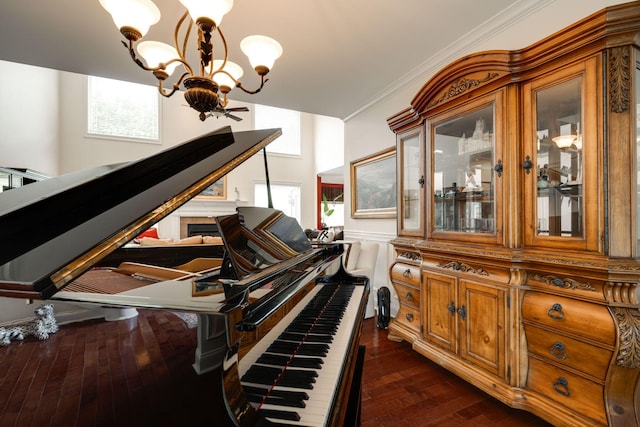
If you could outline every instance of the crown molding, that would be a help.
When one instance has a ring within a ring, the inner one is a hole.
[[[420,87],[431,76],[448,64],[465,55],[474,52],[483,44],[503,32],[517,25],[531,15],[555,2],[557,0],[522,0],[512,5],[490,19],[479,24],[453,42],[443,48],[437,53],[428,58],[416,67],[372,97],[370,101],[344,119],[347,122],[372,106],[381,102],[384,98],[406,86],[415,86]]]

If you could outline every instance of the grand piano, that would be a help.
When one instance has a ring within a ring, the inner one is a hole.
[[[359,396],[364,348],[358,344],[369,288],[369,279],[346,274],[340,261],[342,244],[310,244],[297,221],[272,208],[242,207],[234,214],[215,218],[224,243],[224,254],[218,266],[195,272],[137,262],[123,262],[116,267],[101,267],[100,261],[201,192],[282,134],[278,128],[235,133],[226,127],[138,161],[100,167],[56,177],[0,194],[0,239],[8,243],[0,254],[0,296],[19,299],[61,301],[112,307],[131,307],[190,312],[198,314],[198,341],[193,368],[199,373],[219,372],[219,380],[210,386],[220,389],[222,413],[216,415],[216,425],[245,426],[295,425],[316,426],[359,425]],[[243,346],[246,337],[258,328],[267,331],[257,342]],[[274,323],[275,314],[287,308],[281,321]],[[327,274],[327,268],[338,264],[337,273]]]

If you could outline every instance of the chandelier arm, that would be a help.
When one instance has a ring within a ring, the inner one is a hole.
[[[134,48],[134,44],[130,39],[128,45],[123,40],[122,43],[129,51],[130,56],[135,63],[141,68],[146,71],[150,71],[155,74],[155,72],[159,71],[163,72],[166,68],[166,66],[174,62],[179,62],[183,64],[189,73],[191,73],[191,69],[188,63],[184,59],[180,58],[176,58],[171,60],[166,63],[160,63],[158,67],[149,67],[144,64],[137,56]],[[181,80],[185,77],[183,76],[180,80]]]
[[[226,65],[228,60],[228,46],[226,40],[226,39],[219,26],[216,29],[219,35],[223,45],[224,52],[224,56],[223,61],[220,67],[221,72],[222,71]],[[235,82],[240,83],[227,72],[223,72],[226,74]],[[213,74],[212,72],[211,77]],[[213,51],[212,54],[213,56]]]
[[[180,19],[177,24],[174,33],[174,45],[179,55],[186,67],[192,74],[191,68],[188,64],[185,58],[185,54],[187,50],[187,45],[193,23],[192,21],[189,22],[183,42],[181,51],[179,47],[180,45],[178,41],[179,31],[188,15],[188,11],[185,12]]]
[[[134,49],[134,42],[131,40],[129,40],[129,44],[127,46],[127,42],[122,41],[122,43],[129,51],[130,56],[135,63],[141,68],[147,71],[155,71],[159,69],[160,68],[150,68],[144,65],[140,59],[138,59]]]
[[[234,79],[236,83],[236,87],[240,89],[244,92],[248,94],[254,94],[259,93],[264,86],[267,81],[268,83],[268,79],[265,79],[264,76],[260,76],[261,81],[260,85],[257,89],[253,90],[249,90],[244,88],[240,82]]]
[[[190,74],[189,72],[184,72],[180,77],[172,86],[172,90],[168,92],[167,91],[163,86],[163,80],[159,80],[158,87],[159,92],[162,96],[166,97],[170,97],[178,90],[180,85],[186,76]]]

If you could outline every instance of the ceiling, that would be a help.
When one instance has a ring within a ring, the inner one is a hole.
[[[263,34],[274,38],[282,44],[284,52],[268,76],[270,80],[260,94],[251,96],[236,90],[230,93],[232,99],[291,109],[344,119],[384,96],[393,87],[406,80],[408,73],[425,68],[429,60],[456,41],[473,34],[474,29],[485,27],[507,11],[534,4],[533,0],[236,0],[234,7],[223,19],[221,27],[230,48],[229,59],[240,64],[246,72],[242,83],[250,89],[257,86],[258,80],[239,48],[239,41],[249,34]],[[0,59],[72,72],[150,84],[156,84],[155,78],[135,65],[120,42],[123,38],[98,0],[9,0],[0,2]],[[159,21],[144,38],[171,43],[175,25],[184,8],[177,0],[154,0],[163,15]]]

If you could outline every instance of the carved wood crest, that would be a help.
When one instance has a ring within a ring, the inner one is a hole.
[[[546,283],[546,284],[566,289],[580,290],[591,291],[596,291],[598,289],[588,283],[582,283],[570,278],[562,279],[556,276],[542,276],[538,274],[534,274],[531,279]]]
[[[483,276],[489,276],[488,272],[481,268],[475,268],[465,263],[452,261],[448,262],[443,261],[438,264],[438,267],[447,269],[451,269],[457,271],[467,272],[477,274]]]
[[[464,77],[454,81],[448,89],[443,93],[441,97],[433,100],[427,105],[427,109],[439,104],[447,100],[455,97],[471,89],[479,86],[482,84],[494,79],[500,74],[488,72],[486,77],[479,79],[471,79]]]
[[[628,112],[630,103],[630,46],[623,46],[609,49],[608,73],[609,77],[609,102],[611,111],[617,113]]]
[[[640,368],[640,310],[636,309],[614,307],[611,309],[617,321],[619,333],[619,347],[616,361],[618,365],[627,368],[631,368],[635,369]]]

